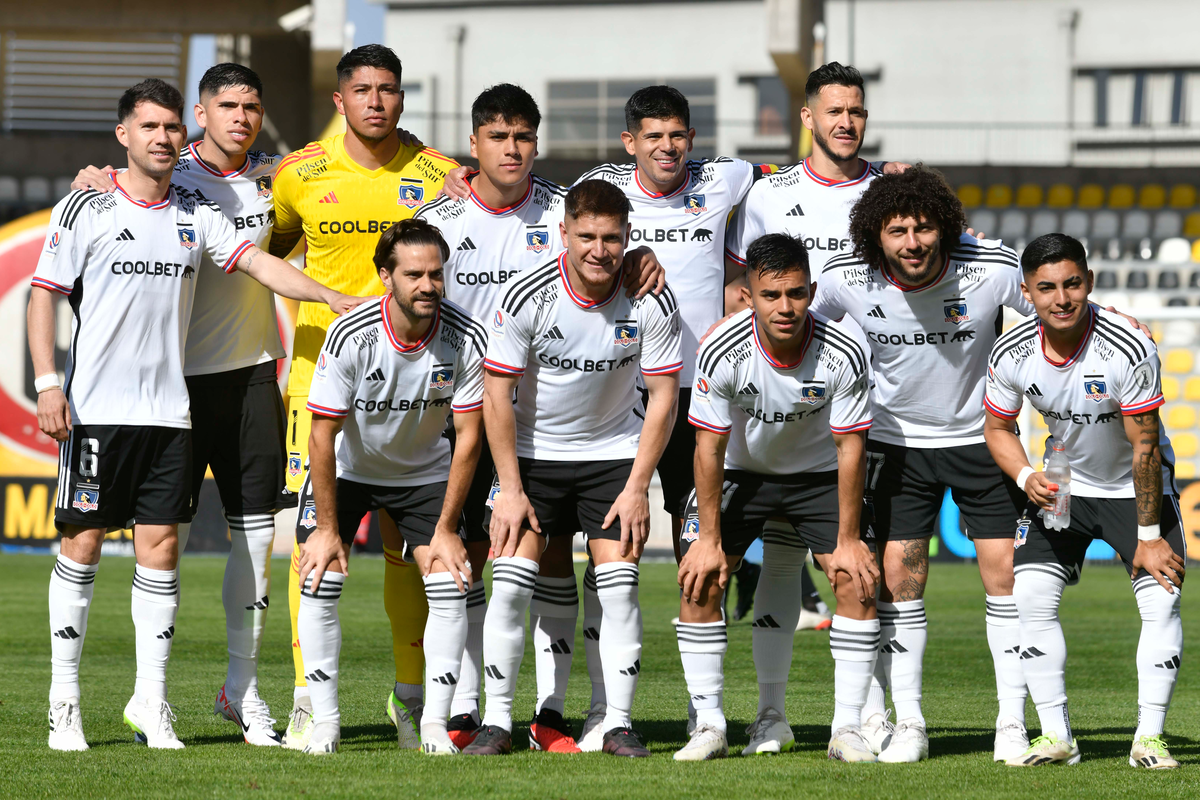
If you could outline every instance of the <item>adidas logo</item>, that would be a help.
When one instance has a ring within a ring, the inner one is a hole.
[[[1020,649],[1018,645],[1016,647],[1002,651],[1006,654],[1019,655],[1020,653]]]
[[[322,203],[331,203],[336,204],[339,202],[334,192],[331,191],[317,202]]]
[[[584,638],[590,640],[598,642],[600,637],[598,630],[589,627],[584,630]]]
[[[567,642],[562,637],[549,647],[544,649],[544,652],[558,654],[571,654],[571,649]]]
[[[760,394],[760,393],[756,386],[750,381],[746,386],[739,390],[738,395],[748,395],[755,396]]]
[[[892,640],[881,648],[881,652],[890,654],[905,653],[909,650],[895,640]]]
[[[800,204],[796,204],[793,208],[786,212],[785,216],[794,217],[800,217],[805,215]]]
[[[637,659],[631,667],[619,670],[620,674],[628,676],[633,676],[640,673],[640,659]]]
[[[1035,647],[1031,647],[1021,652],[1020,657],[1023,660],[1027,660],[1043,656],[1046,654]]]
[[[457,680],[448,672],[440,676],[434,677],[433,680],[445,686],[453,686],[457,684]]]
[[[561,332],[557,325],[556,325],[544,334],[543,338],[553,340],[564,340],[565,338]]]
[[[869,312],[868,312],[867,316],[879,319],[885,319],[887,318],[885,314],[879,305],[877,305]]]
[[[305,676],[306,680],[310,682],[324,682],[331,679],[322,669],[317,669]]]
[[[159,634],[155,637],[162,640],[168,640],[172,639],[175,631],[173,624],[169,629]]]
[[[384,374],[381,368],[378,368],[367,376],[366,381],[380,381],[384,380]]]
[[[54,632],[54,636],[58,638],[72,640],[80,638],[80,634],[71,626],[68,626],[63,629]]]
[[[753,622],[752,627],[763,628],[780,628],[781,626],[775,621],[771,615],[767,614]]]
[[[489,677],[498,680],[504,680],[505,676],[493,665],[485,665],[485,674]]]
[[[245,607],[248,610],[266,610],[269,604],[269,597],[265,596],[253,604]]]
[[[1028,396],[1033,397],[1043,397],[1043,393],[1039,390],[1036,384],[1031,384],[1029,388],[1025,392]]]
[[[135,238],[128,228],[125,228],[116,238],[117,241],[134,241]]]
[[[1179,669],[1181,661],[1179,655],[1175,655],[1170,659],[1154,665],[1156,667],[1170,670],[1171,669]]]
[[[460,245],[455,249],[458,251],[473,251],[478,249],[469,237],[466,237]]]

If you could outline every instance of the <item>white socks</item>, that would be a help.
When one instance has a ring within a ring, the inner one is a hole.
[[[467,635],[466,592],[460,593],[452,575],[442,571],[423,578],[429,611],[424,635],[426,676],[425,693],[425,707],[422,718],[422,726],[433,725],[445,730],[454,693],[459,677]]]
[[[1065,640],[1058,616],[1058,609],[1069,575],[1066,569],[1056,563],[1020,565],[1015,568],[1014,596],[1019,610],[1022,672],[1038,712],[1043,734],[1054,734],[1062,741],[1072,741],[1066,697],[1064,673],[1067,654]]]
[[[175,624],[178,607],[178,570],[155,570],[136,564],[131,592],[131,614],[135,628],[137,670],[134,695],[143,702],[165,701],[167,697],[166,686],[166,668],[175,631]]]
[[[539,567],[535,560],[517,557],[498,557],[493,560],[493,587],[483,630],[484,671],[487,697],[486,713],[481,723],[513,732],[512,706],[517,676],[524,652],[524,617],[532,597]]]
[[[881,646],[879,656],[887,682],[891,687],[892,699],[898,721],[916,719],[922,727],[925,723],[921,708],[923,659],[928,633],[924,599],[892,603],[878,602],[877,608],[880,625]]]
[[[728,647],[726,624],[724,620],[710,623],[677,623],[676,628],[678,644],[691,704],[695,711],[697,725],[708,724],[722,731],[727,730],[726,719],[723,712],[723,659]]]
[[[270,560],[274,537],[274,519],[271,513],[228,517],[231,547],[224,575],[222,598],[225,612],[229,661],[225,689],[227,698],[237,701],[257,695],[257,660],[269,600]]]
[[[1014,717],[1024,725],[1026,699],[1028,694],[1021,666],[1019,615],[1014,597],[985,595],[986,609],[986,627],[988,643],[992,654],[997,688],[998,710],[997,723],[1007,717]]]
[[[607,710],[603,728],[605,732],[618,728],[632,727],[631,710],[641,666],[640,659],[642,644],[642,619],[638,596],[639,566],[623,562],[611,562],[595,566],[597,593],[603,616],[603,635],[599,646],[607,697]]]
[[[537,702],[535,714],[545,707],[563,714],[567,684],[571,668],[575,629],[579,610],[578,592],[575,577],[547,577],[538,575],[529,609],[531,630],[534,648],[537,686]]]
[[[607,698],[600,652],[600,639],[603,613],[596,592],[596,576],[594,567],[590,562],[584,573],[583,634],[587,669],[591,685],[591,707],[607,705]]]
[[[51,636],[51,675],[50,702],[80,697],[79,667],[87,624],[88,612],[94,589],[94,581],[99,566],[80,564],[60,554],[53,569],[49,584],[49,613]]]
[[[480,684],[482,679],[483,631],[487,608],[485,584],[481,580],[467,593],[465,603],[466,608],[467,634],[465,646],[460,666],[459,679],[451,706],[450,715],[471,714],[476,722],[480,720],[479,711]]]
[[[880,641],[880,624],[878,619],[860,620],[834,615],[830,632],[830,650],[835,663],[835,707],[831,729],[833,733],[846,726],[859,727],[869,690]]]
[[[342,635],[338,613],[338,605],[346,578],[344,574],[327,571],[322,576],[316,591],[312,591],[312,573],[305,578],[302,588],[297,623],[299,643],[304,656],[304,664],[315,723],[329,723],[340,725],[340,711],[338,703],[338,667]]]
[[[793,640],[802,605],[802,576],[807,550],[801,545],[799,536],[789,524],[768,522],[764,527],[762,572],[755,595],[752,630],[752,649],[759,687],[758,715],[771,708],[786,716],[784,701],[792,660]]]
[[[1132,582],[1142,621],[1142,625],[1136,659],[1139,685],[1138,700],[1139,709],[1136,739],[1146,735],[1159,735],[1163,733],[1166,716],[1178,676],[1183,643],[1183,633],[1180,615],[1180,588],[1176,586],[1173,594],[1168,593],[1148,574]]]

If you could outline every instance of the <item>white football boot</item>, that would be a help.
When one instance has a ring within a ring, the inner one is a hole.
[[[796,631],[813,630],[825,630],[831,628],[832,624],[832,616],[826,613],[824,614],[819,611],[812,611],[802,608],[798,619]]]
[[[597,703],[591,707],[586,717],[580,736],[577,741],[577,745],[582,752],[600,752],[603,748],[603,739],[604,733],[603,724],[607,711],[606,704]]]
[[[871,748],[873,753],[877,755],[887,748],[895,731],[895,725],[889,719],[891,713],[890,709],[881,714],[877,713],[868,718],[868,720],[861,725],[860,732]]]
[[[677,761],[703,761],[728,757],[728,746],[726,732],[708,724],[699,724],[691,735],[689,742],[672,757]]]
[[[281,738],[273,728],[275,721],[269,714],[269,709],[264,701],[256,695],[238,701],[228,699],[224,684],[218,692],[215,703],[214,714],[238,725],[242,730],[244,740],[250,745],[273,747],[282,746]]]
[[[288,726],[283,736],[282,744],[284,748],[300,751],[304,750],[310,741],[315,723],[312,712],[311,699],[305,696],[294,702],[294,706],[289,716]]]
[[[333,723],[319,723],[312,726],[311,735],[308,742],[301,752],[312,755],[322,755],[338,753],[340,745],[340,725]]]
[[[430,725],[422,726],[420,734],[421,748],[424,754],[433,756],[454,755],[460,753],[459,748],[450,740],[446,726]]]
[[[1171,755],[1161,735],[1156,736],[1142,736],[1133,743],[1129,760],[1130,766],[1159,770],[1176,768],[1180,765]]]
[[[1026,752],[1005,762],[1008,766],[1017,767],[1030,767],[1054,764],[1076,765],[1081,761],[1081,753],[1075,741],[1067,742],[1058,739],[1054,733],[1034,738]]]
[[[751,740],[743,749],[741,755],[775,754],[791,751],[795,745],[794,735],[785,717],[773,708],[766,708],[746,730]]]
[[[1030,747],[1025,725],[1014,717],[1010,716],[998,721],[996,728],[994,747],[994,762],[1006,762],[1023,754]]]
[[[400,749],[411,750],[421,750],[420,728],[423,703],[410,710],[396,698],[394,692],[389,692],[386,710],[387,716],[397,728],[398,745]]]
[[[889,744],[878,756],[878,761],[884,763],[915,763],[928,758],[928,737],[925,727],[918,722],[916,717],[898,721]]]
[[[852,726],[843,726],[836,731],[829,743],[827,753],[829,759],[853,763],[875,762],[878,760],[870,744],[863,736],[860,728]]]
[[[134,696],[126,705],[123,715],[125,723],[133,730],[136,742],[145,744],[154,749],[184,749],[184,744],[177,738],[171,723],[177,719],[169,703],[162,701],[141,702]]]
[[[50,731],[48,741],[50,749],[60,751],[85,751],[89,749],[82,728],[80,703],[78,697],[53,702],[49,711],[49,723]]]

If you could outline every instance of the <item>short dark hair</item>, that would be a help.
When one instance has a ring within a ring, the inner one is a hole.
[[[872,267],[881,268],[885,260],[880,240],[881,231],[887,222],[897,217],[925,218],[937,227],[942,241],[956,242],[966,229],[967,221],[963,207],[955,193],[938,171],[917,164],[898,174],[887,174],[876,177],[851,210],[849,234],[855,253]]]
[[[665,85],[656,85],[642,88],[633,93],[624,106],[626,130],[631,133],[636,133],[640,128],[643,119],[650,118],[660,120],[679,119],[690,129],[690,108],[686,97],[675,88]]]
[[[419,246],[433,246],[438,248],[443,263],[449,259],[450,250],[439,229],[423,219],[411,218],[394,223],[383,232],[377,245],[373,258],[373,262],[377,269],[391,274],[397,266],[395,250],[398,245]]]
[[[202,99],[207,96],[212,96],[232,88],[244,87],[255,91],[261,99],[263,94],[263,88],[261,80],[257,74],[248,67],[237,63],[225,62],[210,67],[203,75],[199,83],[199,94]]]
[[[771,233],[760,237],[750,244],[746,254],[747,272],[754,271],[760,276],[766,274],[781,275],[797,269],[802,270],[807,278],[812,278],[807,250],[801,240],[783,233]]]
[[[182,122],[184,101],[183,97],[177,88],[159,78],[149,78],[125,90],[118,102],[117,111],[118,122],[123,123],[132,115],[141,103],[148,102],[176,112]]]
[[[611,183],[601,180],[593,179],[583,181],[575,185],[568,191],[564,203],[565,214],[573,219],[577,219],[582,216],[610,216],[620,218],[623,222],[627,222],[631,209],[630,204],[624,192]]]
[[[337,77],[339,84],[350,79],[357,70],[364,67],[368,67],[386,70],[392,72],[398,85],[402,78],[402,65],[400,59],[392,49],[380,44],[368,44],[350,50],[342,56],[337,65]]]
[[[864,78],[854,66],[841,64],[837,62],[830,62],[809,73],[805,86],[806,101],[810,101],[819,94],[821,89],[826,86],[834,85],[858,88],[865,98]]]
[[[1032,273],[1045,264],[1069,261],[1074,263],[1086,273],[1088,269],[1087,262],[1086,249],[1080,241],[1064,233],[1049,233],[1036,238],[1026,246],[1021,256],[1021,266],[1024,274]]]
[[[471,111],[472,129],[476,131],[481,127],[497,120],[510,124],[514,124],[519,121],[526,123],[536,131],[540,125],[541,119],[540,111],[534,98],[520,86],[507,83],[502,83],[490,87],[479,94],[473,103]]]

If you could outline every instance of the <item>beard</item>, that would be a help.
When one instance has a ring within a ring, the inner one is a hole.
[[[915,269],[903,263],[899,257],[885,253],[885,260],[893,273],[903,277],[906,282],[916,285],[924,283],[931,279],[941,266],[941,245],[940,241],[927,252],[925,265]]]
[[[432,293],[430,294],[420,294],[404,297],[396,297],[397,303],[403,313],[410,319],[431,319],[436,315],[439,305],[440,295]],[[416,303],[422,301],[433,302],[433,308],[427,311],[416,307]]]
[[[848,163],[858,158],[858,154],[863,144],[863,139],[859,140],[852,154],[848,156],[843,156],[836,153],[832,150],[827,139],[818,133],[814,124],[812,133],[814,142],[825,154],[831,160],[838,163]]]

